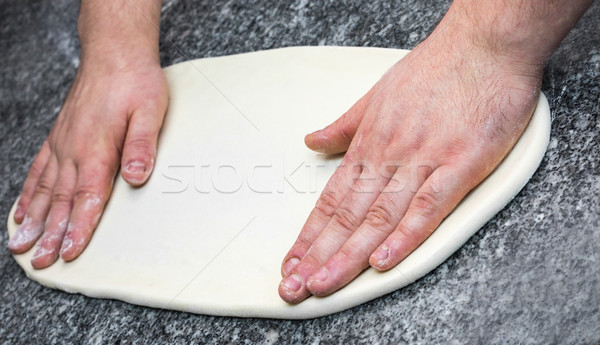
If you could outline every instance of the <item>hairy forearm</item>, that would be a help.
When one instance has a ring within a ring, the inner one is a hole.
[[[475,44],[488,50],[493,54],[535,65],[544,65],[552,53],[593,2],[593,0],[455,0],[440,26],[447,26],[450,31],[461,32]]]
[[[78,24],[78,28],[82,49],[82,59],[104,59],[109,58],[117,61],[134,58],[139,59],[151,59],[158,62],[159,58],[158,51],[159,30],[161,5],[161,0],[125,0],[115,1],[93,0],[82,0]]]

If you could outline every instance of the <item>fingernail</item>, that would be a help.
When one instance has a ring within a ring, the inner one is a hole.
[[[132,161],[134,162],[130,162],[125,168],[125,171],[130,174],[145,174],[147,169],[144,163],[137,161]]]
[[[312,277],[312,280],[322,282],[326,281],[329,277],[329,272],[327,268],[323,267]]]
[[[390,255],[390,250],[388,246],[386,245],[382,245],[374,254],[374,258],[376,259],[379,266],[383,266]]]
[[[23,214],[24,212],[21,206],[19,205],[18,205],[16,210],[15,213],[15,218],[19,218],[23,217]]]
[[[296,266],[300,260],[298,258],[294,257],[292,257],[285,262],[284,267],[284,275],[288,276],[287,275],[292,269],[296,267]]]
[[[293,274],[283,280],[282,284],[288,291],[293,292],[298,292],[302,286],[302,282],[300,277],[296,274]]]

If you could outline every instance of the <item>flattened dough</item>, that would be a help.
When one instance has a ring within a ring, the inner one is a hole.
[[[34,270],[29,263],[33,250],[14,257],[30,278],[46,286],[93,297],[117,299],[140,305],[216,315],[294,319],[311,318],[342,311],[400,288],[423,276],[440,264],[511,200],[528,181],[540,163],[548,144],[550,129],[550,114],[546,98],[541,94],[537,109],[525,132],[509,155],[485,181],[467,196],[429,239],[394,269],[382,274],[369,269],[345,288],[325,298],[312,297],[298,305],[287,305],[277,295],[281,260],[294,241],[326,182],[342,157],[326,157],[308,150],[302,141],[305,134],[329,124],[343,113],[371,87],[389,67],[405,55],[407,51],[376,48],[323,47],[296,47],[184,62],[165,68],[171,98],[153,175],[144,188],[134,189],[118,178],[110,201],[89,246],[78,259],[70,263],[58,262],[45,270]],[[8,225],[11,237],[18,226],[12,221],[13,206]]]

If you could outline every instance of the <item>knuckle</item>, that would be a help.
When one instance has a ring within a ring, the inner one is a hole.
[[[400,241],[409,245],[409,247],[415,247],[421,242],[420,240],[421,236],[419,236],[418,230],[412,227],[408,226],[404,224],[400,224],[395,234],[396,238]]]
[[[436,213],[439,207],[439,197],[437,194],[427,191],[418,191],[413,198],[413,205],[417,211],[418,210],[420,215],[427,217],[432,215]]]
[[[351,232],[355,230],[360,224],[360,221],[353,211],[346,206],[342,204],[335,212],[332,218],[344,229]]]
[[[346,245],[342,246],[336,255],[340,256],[340,261],[348,264],[352,263],[356,263],[358,261],[363,261],[364,265],[368,264],[368,259],[372,252],[373,251],[369,249],[376,247],[377,243],[369,239],[365,238],[364,243],[357,245]]]
[[[338,203],[333,193],[329,191],[324,191],[320,197],[315,205],[315,210],[321,214],[327,217],[331,217],[335,212],[337,208]]]
[[[365,220],[367,223],[375,228],[389,228],[394,226],[393,222],[394,218],[393,214],[389,207],[385,205],[380,204],[376,204],[371,207],[366,216]]]
[[[101,192],[106,186],[110,186],[118,168],[117,160],[113,159],[110,157],[97,158],[92,161],[85,162],[85,164],[80,164],[81,167],[78,172],[78,179],[82,180],[81,185],[78,189],[87,190],[99,194],[104,194]]]
[[[301,271],[306,268],[309,267],[316,267],[320,266],[321,262],[318,258],[318,257],[313,254],[309,250],[301,260],[296,269],[296,271]]]
[[[295,242],[290,252],[293,252],[292,251],[296,254],[300,253],[300,252],[304,254],[310,247],[312,243],[309,238],[308,238],[302,233],[301,233]]]
[[[358,247],[351,248],[348,246],[342,246],[338,252],[337,255],[339,255],[341,260],[340,261],[348,263],[353,261],[352,260],[358,255],[352,250],[354,250],[358,249],[363,255],[361,248],[356,248]]]
[[[129,138],[125,143],[125,147],[133,148],[138,149],[150,150],[153,146],[153,142],[149,137],[139,136],[141,137]]]
[[[70,203],[72,199],[72,196],[68,193],[66,191],[62,190],[58,189],[60,190],[54,190],[51,197],[51,203],[53,204],[66,203]]]
[[[155,144],[151,141],[143,138],[133,139],[127,141],[123,150],[123,154],[122,159],[124,164],[133,159],[146,161],[147,160],[152,160],[156,154],[156,148]]]
[[[47,180],[43,179],[41,179],[38,183],[35,188],[35,193],[38,194],[49,195],[51,194],[53,189],[53,185]]]
[[[96,188],[90,187],[80,187],[75,193],[73,199],[77,201],[88,200],[97,201],[99,202],[102,198],[102,193],[99,192]]]
[[[340,129],[339,128],[339,133],[347,143],[350,143],[354,134],[354,132],[353,130],[348,123],[342,123]]]

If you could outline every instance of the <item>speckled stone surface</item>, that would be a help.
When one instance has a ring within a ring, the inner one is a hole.
[[[27,279],[7,250],[7,231],[0,231],[0,344],[40,343],[143,344],[155,342],[180,343],[298,343],[309,344],[350,343],[445,343],[600,344],[600,123],[598,116],[600,109],[600,3],[596,3],[549,61],[543,85],[554,115],[550,148],[537,173],[521,193],[448,261],[427,276],[408,287],[342,313],[313,320],[289,321],[212,317],[140,307],[117,301],[94,299],[52,290]],[[161,55],[163,66],[193,58],[231,54],[294,45],[336,45],[411,48],[427,36],[446,11],[450,1],[259,1],[253,0],[195,1],[165,1],[162,18]],[[76,71],[79,49],[76,32],[77,0],[44,1],[2,0],[0,6],[0,207],[1,223],[5,225],[9,208],[17,196],[34,155],[48,133]]]

